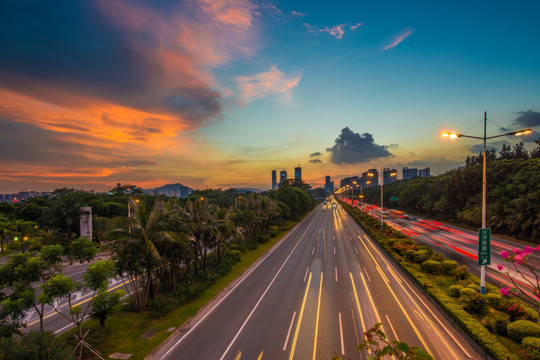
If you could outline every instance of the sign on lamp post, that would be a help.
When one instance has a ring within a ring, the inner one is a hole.
[[[478,261],[478,265],[483,266],[492,264],[491,263],[490,238],[490,228],[482,228],[478,230],[479,234],[479,238]]]

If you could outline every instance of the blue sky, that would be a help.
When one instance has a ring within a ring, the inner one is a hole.
[[[465,157],[476,151],[474,140],[441,141],[440,131],[447,128],[472,135],[481,135],[483,112],[488,113],[488,135],[500,133],[500,128],[533,127],[536,132],[525,139],[527,148],[532,149],[540,131],[540,25],[536,19],[540,6],[536,1],[423,2],[311,1],[188,0],[184,1],[109,1],[4,2],[0,11],[0,121],[4,130],[0,136],[0,193],[27,189],[49,190],[62,186],[104,190],[119,182],[151,187],[177,181],[193,187],[270,187],[270,171],[302,165],[305,181],[320,187],[326,174],[338,179],[359,174],[371,167],[430,167],[436,175],[463,164]],[[516,139],[502,138],[512,145]]]

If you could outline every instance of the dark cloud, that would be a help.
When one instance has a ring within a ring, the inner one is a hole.
[[[312,159],[308,161],[311,163],[322,163],[322,161],[318,159]]]
[[[222,107],[219,102],[221,95],[210,88],[191,69],[177,68],[172,81],[169,70],[163,67],[161,48],[155,45],[163,42],[155,35],[143,29],[134,30],[121,27],[104,14],[98,1],[83,1],[59,0],[51,3],[38,0],[2,4],[0,15],[0,86],[58,105],[72,106],[78,101],[104,100],[145,111],[169,112],[197,125],[221,114]],[[175,48],[175,56],[187,64],[193,62],[186,49]]]
[[[394,155],[387,150],[389,146],[379,145],[375,144],[372,135],[368,133],[361,134],[355,133],[347,127],[342,129],[341,133],[335,141],[335,145],[325,150],[331,153],[331,161],[336,164],[352,164],[364,162],[383,157],[390,157]]]
[[[319,152],[315,152],[309,155],[311,157],[321,156],[323,154]]]
[[[540,113],[532,110],[517,112],[518,117],[513,121],[512,125],[516,127],[525,128],[540,127]]]

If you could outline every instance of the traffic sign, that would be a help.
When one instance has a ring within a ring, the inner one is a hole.
[[[390,197],[390,201],[399,201],[399,197]]]
[[[490,237],[490,228],[482,228],[478,230],[479,236],[478,262],[478,265],[491,265]]]

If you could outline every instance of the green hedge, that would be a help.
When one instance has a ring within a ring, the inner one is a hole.
[[[526,320],[518,320],[511,323],[507,326],[508,334],[509,338],[519,343],[526,337],[535,337],[540,338],[540,324]]]

